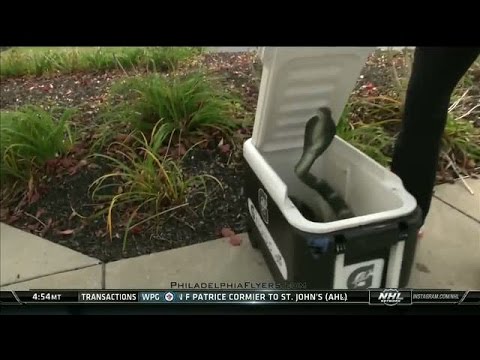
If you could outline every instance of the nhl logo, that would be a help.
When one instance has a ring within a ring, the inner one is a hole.
[[[269,220],[268,213],[268,202],[267,195],[264,190],[261,187],[258,191],[258,201],[261,215],[265,223],[268,224]]]
[[[402,297],[402,293],[397,289],[385,289],[379,294],[378,299],[379,301],[388,306],[392,306],[396,305],[405,299]]]

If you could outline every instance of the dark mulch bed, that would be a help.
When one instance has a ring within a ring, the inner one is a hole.
[[[213,180],[207,183],[208,197],[205,205],[205,196],[195,196],[189,199],[189,207],[180,209],[163,218],[161,222],[158,222],[129,235],[126,250],[123,252],[123,227],[114,227],[112,241],[108,236],[104,216],[87,221],[81,218],[91,216],[96,209],[89,194],[89,186],[95,179],[109,171],[108,167],[88,167],[73,176],[67,176],[60,179],[53,178],[37,202],[25,208],[26,214],[16,221],[12,225],[26,230],[55,242],[106,262],[131,257],[152,253],[215,239],[221,236],[221,229],[227,228],[239,233],[246,231],[245,222],[247,212],[246,203],[243,197],[243,180],[244,164],[240,161],[233,164],[231,155],[216,150],[196,149],[191,151],[184,161],[184,172],[190,174],[209,174],[217,178],[222,183],[223,191]]]
[[[107,98],[108,91],[112,83],[124,75],[118,71],[110,71],[103,73],[85,73],[63,74],[52,74],[39,77],[33,77],[29,76],[18,78],[12,78],[2,79],[0,85],[0,109],[14,109],[23,105],[36,105],[48,109],[55,107],[76,107],[81,111],[83,120],[87,121],[91,121],[101,105]]]
[[[203,55],[202,63],[210,72],[222,78],[228,87],[240,95],[245,107],[247,111],[254,113],[256,108],[261,75],[261,66],[258,58],[252,53],[212,53]]]

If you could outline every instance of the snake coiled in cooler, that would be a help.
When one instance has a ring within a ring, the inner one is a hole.
[[[348,205],[342,197],[324,180],[318,178],[309,172],[314,163],[327,149],[333,140],[336,134],[336,125],[332,117],[330,109],[325,107],[318,108],[316,115],[309,119],[306,125],[305,132],[303,152],[301,157],[295,168],[295,173],[302,182],[322,196],[332,209],[338,219],[344,219],[354,217],[353,213]],[[311,221],[315,218],[314,211],[304,204],[294,199],[301,212]]]

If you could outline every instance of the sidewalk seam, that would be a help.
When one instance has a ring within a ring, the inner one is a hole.
[[[59,271],[48,274],[22,279],[21,281],[16,281],[3,284],[0,285],[0,287],[8,286],[11,285],[16,284],[20,284],[29,281],[39,279],[50,276],[60,274],[71,272],[95,266],[102,265],[103,263],[99,262],[101,263],[93,264],[67,270]]]
[[[460,209],[459,209],[453,205],[442,199],[436,195],[433,196],[433,197],[445,204],[457,211],[469,218],[480,224],[480,220],[476,218],[471,215]]]

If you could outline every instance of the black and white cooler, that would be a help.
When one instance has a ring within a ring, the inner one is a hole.
[[[315,176],[325,179],[347,202],[356,216],[340,220],[327,217],[324,222],[313,222],[306,219],[291,200],[291,195],[312,207],[319,206],[328,214],[326,204],[316,192],[302,183],[295,174],[294,169],[302,154],[306,121],[314,115],[319,107],[325,106],[331,109],[334,121],[338,122],[368,56],[375,49],[362,47],[298,48],[261,48],[263,70],[253,134],[244,144],[244,157],[248,166],[245,188],[249,212],[249,234],[252,245],[261,249],[272,275],[277,282],[305,282],[309,289],[353,289],[406,287],[414,259],[418,230],[421,224],[421,213],[414,198],[405,190],[401,181],[397,176],[337,136],[310,170]]]

